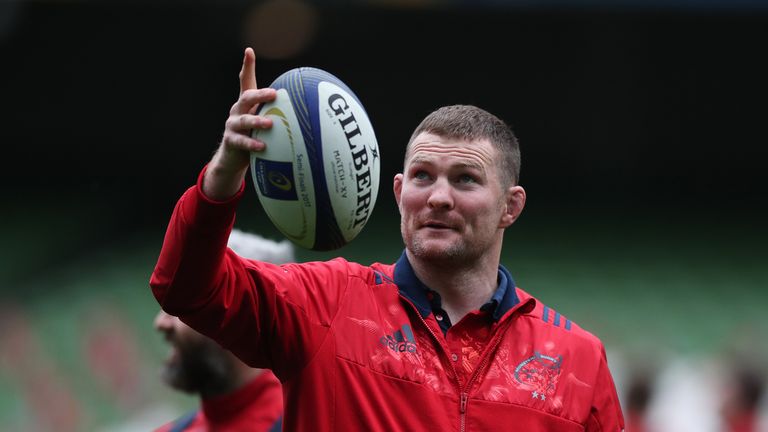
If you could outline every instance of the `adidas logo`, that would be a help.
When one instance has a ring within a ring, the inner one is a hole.
[[[403,324],[400,330],[395,331],[392,335],[388,335],[382,336],[379,340],[381,344],[395,352],[406,352],[415,353],[417,349],[414,336],[411,327],[407,324]]]

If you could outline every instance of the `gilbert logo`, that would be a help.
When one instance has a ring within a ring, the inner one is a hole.
[[[356,227],[367,220],[371,207],[372,180],[371,175],[371,163],[369,163],[366,143],[370,141],[370,137],[364,136],[354,116],[353,109],[342,95],[335,93],[328,98],[328,105],[337,118],[340,126],[344,134],[350,150],[355,172],[355,179],[357,198],[357,205],[353,227]],[[378,153],[373,153],[374,158],[378,157]]]
[[[382,336],[379,340],[381,344],[395,352],[405,352],[416,353],[417,349],[414,336],[411,327],[407,324],[403,324],[400,330],[395,331],[392,335],[388,335]]]

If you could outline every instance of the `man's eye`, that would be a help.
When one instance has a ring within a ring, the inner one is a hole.
[[[429,178],[429,175],[424,171],[418,171],[414,173],[413,177],[416,179],[421,180],[425,180]]]
[[[467,174],[464,174],[459,177],[460,184],[461,183],[476,183],[475,178]]]

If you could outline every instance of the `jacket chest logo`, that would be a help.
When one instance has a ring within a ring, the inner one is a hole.
[[[417,346],[413,332],[409,324],[403,324],[400,329],[397,330],[390,334],[380,337],[379,342],[384,346],[395,352],[404,352],[417,353]]]
[[[517,365],[514,371],[514,376],[517,381],[522,384],[526,389],[531,391],[531,398],[538,399],[544,401],[555,393],[561,371],[561,367],[563,359],[561,355],[554,357],[541,354],[535,351],[533,356],[524,360]]]

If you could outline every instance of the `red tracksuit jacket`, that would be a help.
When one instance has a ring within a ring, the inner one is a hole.
[[[283,424],[285,431],[308,431],[622,431],[623,419],[601,341],[517,287],[503,266],[499,271],[500,285],[487,310],[469,314],[443,334],[423,286],[415,276],[404,254],[395,265],[375,264],[366,266],[337,259],[328,262],[276,265],[243,259],[225,247],[241,194],[224,203],[213,203],[203,195],[199,186],[190,188],[177,203],[150,286],[163,309],[230,349],[251,366],[272,369],[284,385],[285,410]]]
[[[265,370],[261,374],[244,386],[230,393],[202,400],[201,408],[158,428],[153,432],[271,432],[280,430],[283,402],[281,384],[275,376],[269,371]]]

